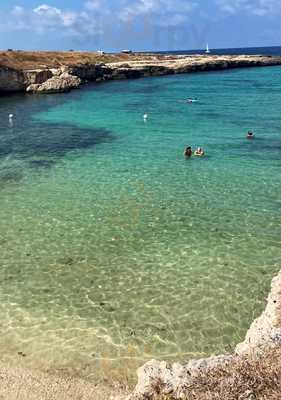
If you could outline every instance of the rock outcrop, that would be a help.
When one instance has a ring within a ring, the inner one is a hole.
[[[101,63],[97,64],[91,64],[87,63],[85,64],[78,65],[74,66],[71,66],[67,67],[67,72],[72,75],[78,76],[80,79],[88,81],[96,81],[103,77],[112,73],[111,69],[106,66],[106,65]]]
[[[0,93],[4,93],[2,94],[13,92],[17,92],[24,91],[26,87],[25,79],[25,75],[22,71],[0,66]]]
[[[244,342],[238,345],[235,350],[235,353],[239,355],[246,356],[258,355],[262,353],[270,347],[273,347],[277,345],[281,345],[281,272],[279,275],[273,279],[270,293],[268,299],[267,305],[261,316],[254,321],[248,331]]]
[[[183,365],[176,363],[171,366],[164,362],[160,362],[155,360],[151,360],[138,370],[138,383],[132,395],[128,397],[128,400],[149,400],[154,398],[158,394],[167,396],[171,396],[175,399],[179,399],[186,398],[187,389],[190,385],[191,381],[201,374],[206,373],[215,368],[225,367],[233,361],[233,356],[229,355],[225,355],[201,360],[194,360],[185,365]]]
[[[56,75],[47,80],[41,84],[37,84],[35,83],[28,86],[26,90],[27,92],[36,93],[57,93],[66,92],[72,89],[79,87],[82,81],[79,77],[71,75],[67,72],[65,72],[60,75]]]
[[[233,68],[239,68],[263,66],[281,65],[281,57],[251,56],[198,56],[172,57],[164,57],[158,60],[153,59],[141,61],[107,63],[107,67],[111,69],[113,79],[126,78],[134,78],[150,76],[158,76],[172,74],[176,74],[207,71],[221,70]]]
[[[28,86],[34,84],[41,84],[45,82],[49,79],[53,77],[53,74],[51,70],[47,69],[38,69],[34,70],[29,70],[24,73],[25,81],[26,85]]]

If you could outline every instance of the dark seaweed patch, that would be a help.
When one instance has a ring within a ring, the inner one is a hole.
[[[34,168],[34,169],[41,168],[50,169],[53,165],[56,162],[53,160],[39,159],[41,160],[32,160],[28,162],[29,167]]]
[[[250,141],[245,138],[233,138],[231,143],[229,140],[224,144],[216,145],[216,149],[223,153],[234,156],[241,157],[252,157],[262,159],[281,159],[281,143],[280,139],[273,139],[262,137],[257,136],[253,141]]]
[[[19,170],[15,170],[9,169],[8,170],[4,170],[0,171],[0,189],[5,185],[11,183],[16,183],[23,179],[23,175]]]
[[[39,112],[46,111],[50,108],[59,106],[65,102],[75,100],[80,97],[84,89],[80,91],[74,91],[65,95],[28,96],[20,95],[9,97],[4,100],[0,99],[1,108],[0,113],[0,159],[11,160],[24,160],[25,164],[21,166],[36,169],[49,169],[70,151],[75,151],[86,150],[105,142],[111,142],[114,138],[109,130],[96,128],[81,128],[70,123],[52,123],[34,122],[33,117]],[[18,180],[19,178],[14,177],[10,174],[4,174],[0,180],[2,183],[13,180]],[[8,116],[10,113],[14,114],[13,126],[9,123]]]
[[[15,128],[12,135],[0,136],[0,157],[6,157],[11,155],[15,158],[27,159],[30,167],[35,168],[50,168],[58,158],[62,157],[68,152],[76,150],[85,150],[105,142],[109,142],[113,140],[113,135],[107,129],[81,128],[72,125],[50,124],[36,123],[27,127]],[[30,159],[34,157],[39,157],[39,160]]]

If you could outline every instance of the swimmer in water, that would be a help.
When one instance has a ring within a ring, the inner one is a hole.
[[[192,103],[198,102],[197,98],[192,99],[194,98],[189,98],[185,101],[189,104],[193,104]]]
[[[254,135],[252,131],[250,129],[247,133],[247,137],[246,135],[247,139],[251,139],[250,140],[254,138]]]
[[[184,155],[186,158],[190,158],[192,155],[192,150],[191,146],[187,146],[189,147],[186,147],[184,151]]]
[[[204,156],[204,154],[205,154],[203,149],[200,147],[198,147],[194,154],[197,156]]]

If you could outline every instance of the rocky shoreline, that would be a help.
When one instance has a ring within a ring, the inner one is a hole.
[[[102,81],[138,78],[145,77],[208,71],[215,71],[236,68],[259,67],[274,66],[281,65],[281,57],[261,56],[250,56],[246,55],[232,56],[199,55],[189,56],[159,56],[147,55],[129,58],[121,61],[116,58],[117,61],[109,62],[87,61],[83,62],[83,56],[81,56],[78,63],[57,66],[55,62],[53,68],[52,65],[34,69],[28,69],[16,67],[2,63],[0,58],[0,94],[8,94],[14,92],[43,93],[55,93],[66,92],[72,89],[80,87],[83,83],[89,82],[102,82]],[[24,60],[24,52],[20,55]]]
[[[274,349],[281,350],[281,271],[273,280],[266,307],[262,315],[253,322],[246,335],[245,341],[237,345],[233,354],[229,354],[198,360],[192,360],[185,364],[181,364],[177,363],[170,365],[165,362],[151,360],[138,370],[138,383],[133,393],[129,396],[127,400],[143,400],[162,399],[167,398],[175,400],[193,398],[189,389],[195,385],[200,385],[203,377],[215,375],[217,371],[231,371],[233,366],[244,362],[248,363],[251,361],[259,363]],[[250,400],[258,398],[250,394],[249,397],[245,396],[244,400]]]

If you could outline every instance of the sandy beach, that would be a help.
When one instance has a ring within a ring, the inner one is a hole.
[[[62,400],[103,400],[107,399],[118,400],[124,400],[128,394],[126,389],[116,386],[102,384],[96,385],[88,381],[74,377],[67,376],[57,373],[53,375],[52,373],[45,373],[24,368],[24,364],[20,362],[18,366],[9,366],[0,361],[0,380],[1,384],[0,391],[0,399],[7,400],[53,400],[57,399]]]

